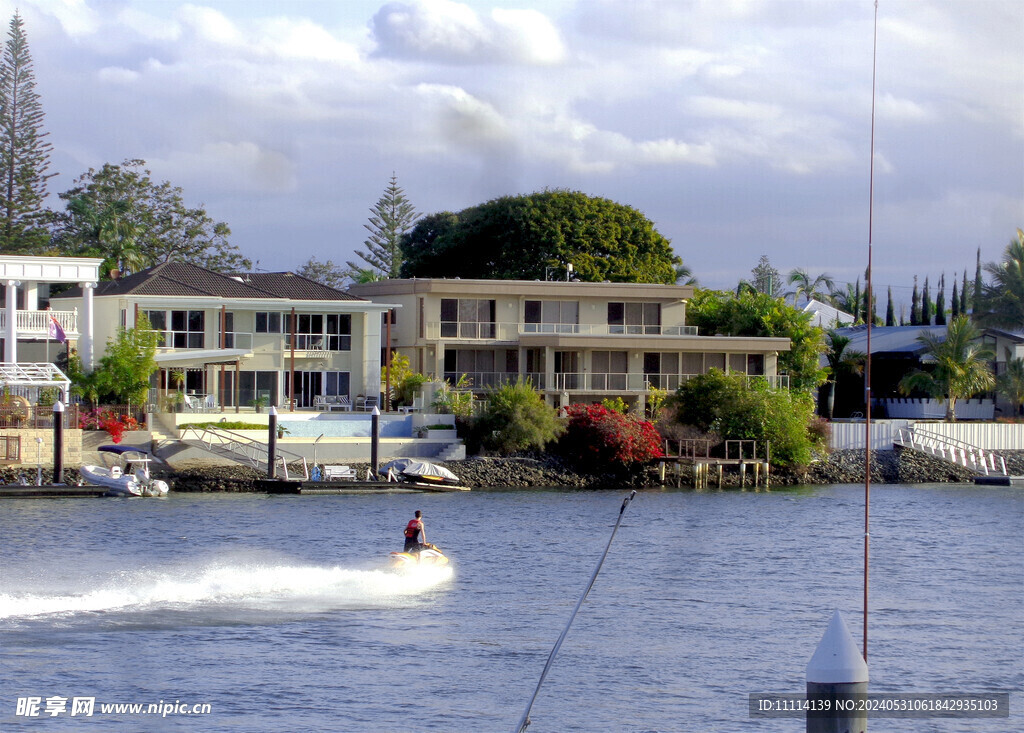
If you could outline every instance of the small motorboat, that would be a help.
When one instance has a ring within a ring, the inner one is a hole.
[[[391,566],[395,568],[406,568],[447,565],[449,560],[434,544],[424,543],[418,553],[414,552],[390,552]]]
[[[168,484],[164,481],[152,478],[149,465],[154,460],[142,449],[126,446],[107,445],[96,448],[105,460],[105,465],[84,465],[79,468],[80,477],[87,483],[108,488],[108,496],[165,496],[169,490]]]
[[[397,458],[380,467],[379,473],[389,479],[438,491],[457,491],[470,489],[459,485],[459,478],[449,470],[436,464],[411,458]]]

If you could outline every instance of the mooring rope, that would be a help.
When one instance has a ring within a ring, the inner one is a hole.
[[[637,491],[633,490],[630,495],[625,498],[620,508],[618,517],[605,549],[582,595],[579,599],[566,625],[552,649],[543,670],[536,688],[516,728],[516,733],[523,733],[530,724],[530,712],[540,690],[558,652],[580,608],[590,591],[600,571],[604,561],[609,551],[616,532],[621,522],[625,509],[635,496]]]

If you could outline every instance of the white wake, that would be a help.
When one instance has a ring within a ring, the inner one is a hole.
[[[454,575],[450,567],[417,568],[412,571],[372,570],[269,563],[209,563],[196,568],[178,567],[170,571],[157,569],[131,571],[108,575],[91,584],[48,592],[37,589],[23,591],[4,589],[0,594],[0,619],[28,618],[54,614],[201,608],[220,606],[298,611],[319,611],[342,608],[404,605],[410,596],[423,593],[448,581]]]

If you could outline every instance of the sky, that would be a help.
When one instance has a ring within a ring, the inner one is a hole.
[[[183,188],[186,201],[232,227],[231,241],[263,271],[295,270],[311,257],[342,264],[363,247],[370,210],[394,175],[418,213],[457,211],[503,195],[567,188],[632,206],[650,218],[704,287],[733,288],[765,256],[785,277],[793,267],[830,275],[840,284],[864,277],[870,236],[876,293],[891,285],[898,301],[908,300],[914,275],[932,280],[974,270],[978,247],[984,262],[997,260],[1024,220],[1024,6],[1020,0],[879,0],[873,197],[871,191],[873,1],[865,0],[296,0],[290,2],[257,0],[0,0],[5,19],[20,11],[32,54],[52,152],[51,206],[87,168],[143,158],[155,177]]]

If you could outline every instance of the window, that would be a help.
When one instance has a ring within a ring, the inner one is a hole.
[[[444,353],[444,379],[455,383],[461,375],[465,374],[471,379],[474,388],[489,387],[494,386],[500,381],[495,371],[495,352],[469,349],[446,349]]]
[[[224,326],[223,331],[223,348],[235,348],[235,340],[233,312],[225,312],[223,322]]]
[[[762,354],[747,354],[747,369],[746,374],[754,376],[763,376],[765,373],[765,356]]]
[[[157,347],[167,347],[167,316],[166,311],[145,310],[143,312],[149,320],[152,330],[158,333]]]
[[[607,307],[609,332],[621,334],[661,334],[661,305],[657,303],[625,302],[609,302]]]
[[[326,342],[326,348],[331,351],[351,351],[351,314],[328,314],[325,319],[326,333],[327,337]],[[336,393],[328,392],[328,394],[340,394]]]
[[[527,300],[525,303],[524,318],[526,326],[523,332],[530,333],[574,333],[578,330],[579,314],[579,304],[575,301],[547,301]]]
[[[495,338],[496,305],[494,300],[476,299],[446,299],[441,300],[441,338],[490,339]]]
[[[184,348],[200,349],[204,347],[205,335],[204,312],[197,310],[170,310],[171,329],[170,338],[172,347],[177,349]]]
[[[644,365],[643,365],[645,381],[652,387],[663,389],[676,389],[679,384],[679,354],[672,353],[644,352]]]
[[[260,333],[281,333],[282,317],[282,313],[272,312],[257,312],[255,315],[255,332]]]
[[[628,353],[624,351],[595,351],[592,355],[592,388],[598,390],[626,390],[626,377],[628,370]]]

